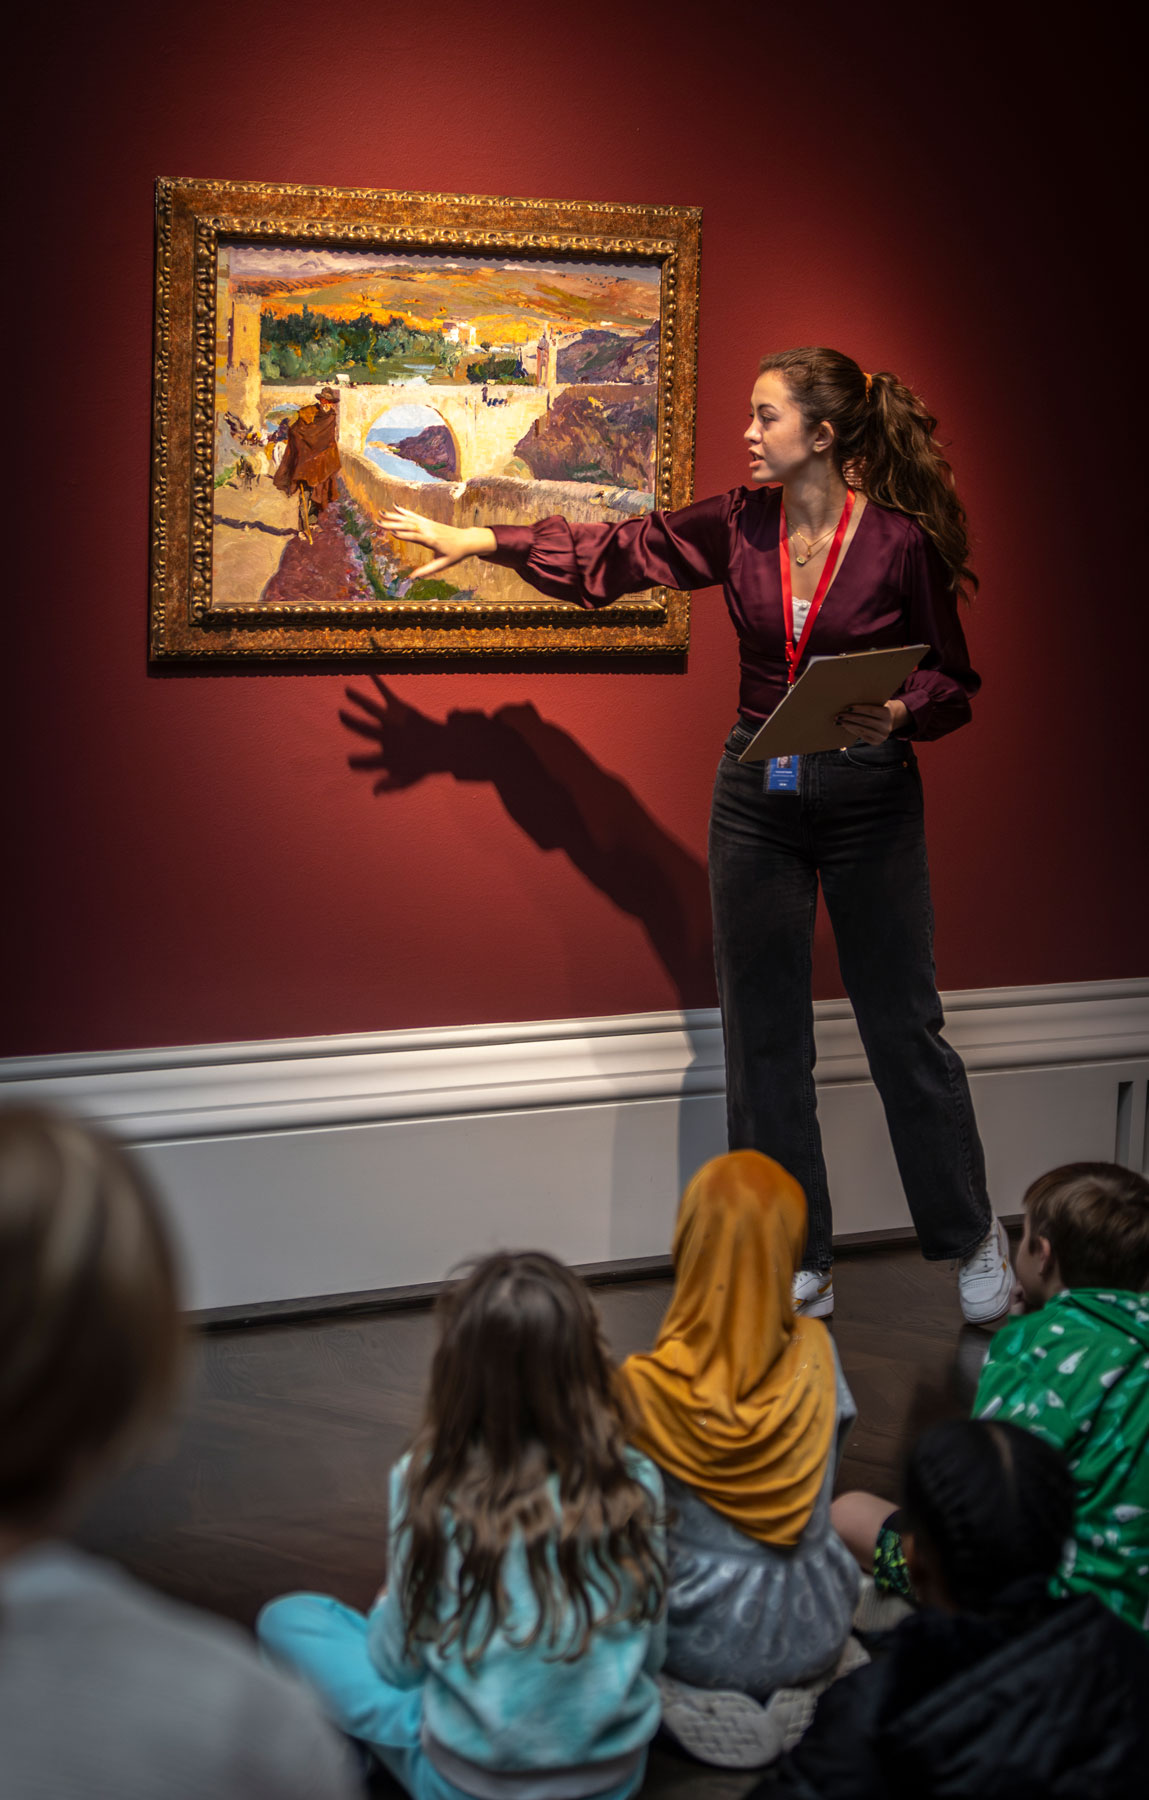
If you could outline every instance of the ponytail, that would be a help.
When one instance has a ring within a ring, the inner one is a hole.
[[[969,566],[970,545],[965,511],[956,492],[952,471],[934,436],[937,422],[917,396],[893,374],[883,370],[868,374],[843,353],[820,347],[806,347],[763,357],[759,372],[780,372],[811,429],[825,419],[834,429],[834,459],[844,478],[877,504],[914,518],[934,545],[947,568],[952,589],[961,596],[978,587],[978,578]]]

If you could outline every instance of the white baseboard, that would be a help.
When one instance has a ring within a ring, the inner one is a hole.
[[[182,1240],[193,1307],[232,1307],[440,1280],[461,1258],[502,1242],[539,1244],[581,1265],[657,1255],[667,1248],[678,1193],[697,1165],[725,1147],[721,1033],[716,1010],[27,1058],[0,1063],[4,1096],[69,1107],[104,1124],[141,1151],[165,1190]],[[970,1072],[996,1200],[1012,1212],[1032,1174],[1059,1161],[1098,1157],[1143,1164],[1149,1045],[1149,980],[963,991],[945,996],[947,1032]],[[851,1010],[844,1001],[816,1005],[819,1106],[840,1232],[881,1231],[906,1224],[905,1206]]]

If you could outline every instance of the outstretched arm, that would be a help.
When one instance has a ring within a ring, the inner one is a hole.
[[[485,556],[512,569],[539,591],[555,598],[593,608],[654,585],[690,590],[721,583],[729,573],[741,501],[740,489],[670,511],[655,511],[616,524],[576,523],[556,515],[531,525],[463,528],[440,525],[401,507],[384,514],[382,527],[404,540],[432,549],[435,559],[420,570],[420,575],[434,575],[470,555]]]

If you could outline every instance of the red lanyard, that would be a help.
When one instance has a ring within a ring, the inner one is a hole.
[[[784,504],[780,514],[780,572],[786,639],[785,647],[788,685],[794,684],[798,664],[807,645],[809,637],[830,585],[855,502],[855,491],[850,487],[815,593],[811,602],[800,638],[796,646],[794,640],[793,604],[789,550],[789,536]]]

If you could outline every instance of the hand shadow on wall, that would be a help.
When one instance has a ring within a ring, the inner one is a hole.
[[[491,782],[510,816],[542,850],[563,850],[575,868],[618,907],[641,923],[684,1008],[714,1006],[716,1000],[707,869],[650,816],[623,781],[599,766],[568,732],[542,718],[531,703],[506,706],[489,715],[479,711],[454,711],[439,723],[398,698],[377,675],[371,677],[377,693],[346,689],[353,710],[339,711],[344,725],[374,748],[348,757],[350,768],[375,773],[375,794],[406,790],[433,773],[449,773],[459,782]]]

